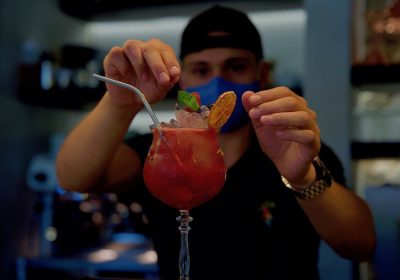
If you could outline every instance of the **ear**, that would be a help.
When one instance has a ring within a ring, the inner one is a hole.
[[[273,84],[273,79],[272,75],[274,66],[274,62],[273,61],[269,61],[263,60],[261,61],[260,62],[259,68],[260,78],[259,76],[260,83],[260,87],[261,89],[265,89],[269,87]]]

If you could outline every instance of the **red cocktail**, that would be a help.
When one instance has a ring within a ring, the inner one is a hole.
[[[176,112],[178,121],[175,125],[167,124],[161,126],[158,120],[142,92],[138,89],[129,84],[98,75],[94,75],[97,79],[134,91],[140,98],[144,104],[155,124],[152,129],[153,137],[152,144],[144,165],[144,180],[150,192],[157,198],[180,211],[180,215],[177,219],[180,223],[179,229],[181,233],[181,247],[179,259],[180,280],[189,280],[189,272],[190,262],[188,244],[189,223],[192,219],[189,215],[189,210],[213,198],[222,188],[225,180],[226,170],[223,158],[223,154],[218,145],[216,136],[218,131],[231,115],[236,103],[236,94],[232,91],[221,94],[209,111],[208,106],[201,106],[200,94],[196,93],[178,92],[179,105]],[[181,127],[176,126],[179,122]]]
[[[226,121],[232,112],[237,98],[233,92],[228,92],[221,95],[209,112],[207,107],[199,108],[200,102],[194,100],[194,96],[186,94],[182,97],[187,104],[196,105],[189,110],[185,106],[176,111],[177,123],[163,124],[158,127],[152,126],[153,141],[144,165],[144,180],[149,191],[157,198],[166,204],[180,211],[180,215],[177,219],[180,223],[179,229],[181,233],[181,244],[179,260],[180,280],[189,280],[189,273],[190,261],[188,243],[189,222],[193,219],[188,215],[190,209],[208,201],[217,195],[224,185],[227,169],[224,162],[223,155],[217,141],[217,133],[219,129]]]
[[[222,188],[225,180],[226,170],[223,158],[223,154],[218,145],[215,131],[210,129],[162,127],[162,138],[158,130],[153,128],[153,142],[144,166],[144,177],[147,187],[152,194],[165,203],[179,210],[189,210],[213,198]]]
[[[160,131],[152,127],[153,138],[152,145],[144,165],[144,179],[147,187],[153,195],[166,204],[179,210],[181,214],[178,218],[180,222],[181,240],[180,259],[179,263],[180,275],[180,280],[189,280],[189,273],[190,261],[188,243],[189,222],[193,219],[189,216],[189,210],[215,197],[222,188],[226,177],[226,169],[223,158],[223,154],[219,147],[217,142],[216,131],[212,129],[198,128],[180,128],[168,126],[169,127],[162,127]]]

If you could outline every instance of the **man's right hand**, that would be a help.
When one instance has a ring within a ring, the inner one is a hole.
[[[105,74],[107,77],[133,85],[142,91],[149,103],[155,103],[163,99],[168,92],[178,80],[181,72],[179,64],[174,51],[170,46],[157,39],[152,39],[148,41],[132,40],[126,41],[122,47],[113,47],[106,56],[103,63]],[[138,97],[128,90],[111,84],[106,84],[107,90],[113,103],[118,106],[133,105],[144,106]]]

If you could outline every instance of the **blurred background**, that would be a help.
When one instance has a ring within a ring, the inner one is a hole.
[[[54,157],[65,135],[94,105],[104,93],[104,86],[89,76],[93,73],[102,73],[101,65],[103,57],[110,47],[122,44],[126,39],[133,38],[145,40],[158,37],[170,44],[178,51],[180,35],[189,17],[213,4],[219,3],[242,9],[248,13],[261,32],[266,59],[274,65],[272,79],[275,84],[288,86],[306,97],[310,105],[318,114],[323,140],[333,148],[343,162],[349,186],[369,203],[375,215],[378,234],[378,247],[373,263],[353,263],[338,257],[323,243],[321,249],[321,279],[400,279],[400,273],[400,160],[400,3],[396,0],[362,0],[356,1],[336,0],[193,1],[53,0],[0,0],[0,268],[0,280],[51,279],[77,279],[82,276],[118,276],[139,279],[157,279],[156,256],[146,235],[146,219],[139,204],[124,204],[111,194],[102,195],[67,193],[59,188],[54,169]],[[131,128],[132,133],[146,131],[151,121],[144,111]],[[169,119],[171,114],[167,110],[174,101],[172,92],[171,97],[155,108],[161,119]]]

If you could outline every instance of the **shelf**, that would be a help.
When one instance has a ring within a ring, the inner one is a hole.
[[[86,84],[79,86],[71,80],[71,82],[68,87],[60,87],[55,81],[49,89],[44,89],[41,85],[41,67],[38,63],[33,65],[19,65],[19,81],[17,87],[17,94],[18,98],[22,103],[30,105],[58,109],[84,110],[100,100],[103,96],[106,90],[105,83],[99,82],[96,86],[91,87]],[[176,100],[177,96],[178,84],[175,84],[166,96],[166,100]],[[104,75],[104,73],[100,71],[99,75]],[[90,75],[90,73],[85,73],[85,75]]]
[[[353,65],[351,69],[351,80],[353,87],[353,92],[356,98],[356,106],[352,112],[352,119],[354,123],[353,132],[360,139],[353,139],[351,146],[351,154],[353,159],[390,158],[400,158],[400,140],[396,134],[399,115],[395,100],[400,87],[400,64],[394,64],[392,65]],[[362,141],[361,138],[370,139],[370,141]],[[362,96],[355,94],[363,94]],[[382,141],[379,139],[386,139]]]
[[[352,84],[356,86],[364,84],[375,84],[396,83],[400,83],[400,64],[394,64],[392,65],[353,65],[351,69],[351,80]]]
[[[359,142],[353,141],[351,144],[351,150],[352,158],[355,159],[382,158],[400,158],[400,142]]]
[[[61,88],[55,84],[46,90],[42,88],[40,83],[41,79],[41,73],[39,63],[34,65],[19,65],[19,80],[17,88],[17,93],[19,100],[23,103],[36,106],[46,107],[60,109],[75,109],[79,110],[87,106],[91,103],[99,101],[106,91],[104,83],[98,83],[97,87],[78,86],[72,82],[68,87]]]
[[[19,99],[22,103],[35,106],[57,109],[79,110],[83,110],[88,106],[93,103],[97,103],[101,98],[106,90],[101,90],[102,86],[100,89],[71,88],[67,90],[63,89],[54,88],[47,91],[39,91],[41,90],[34,91],[26,89],[21,88],[19,92]]]

